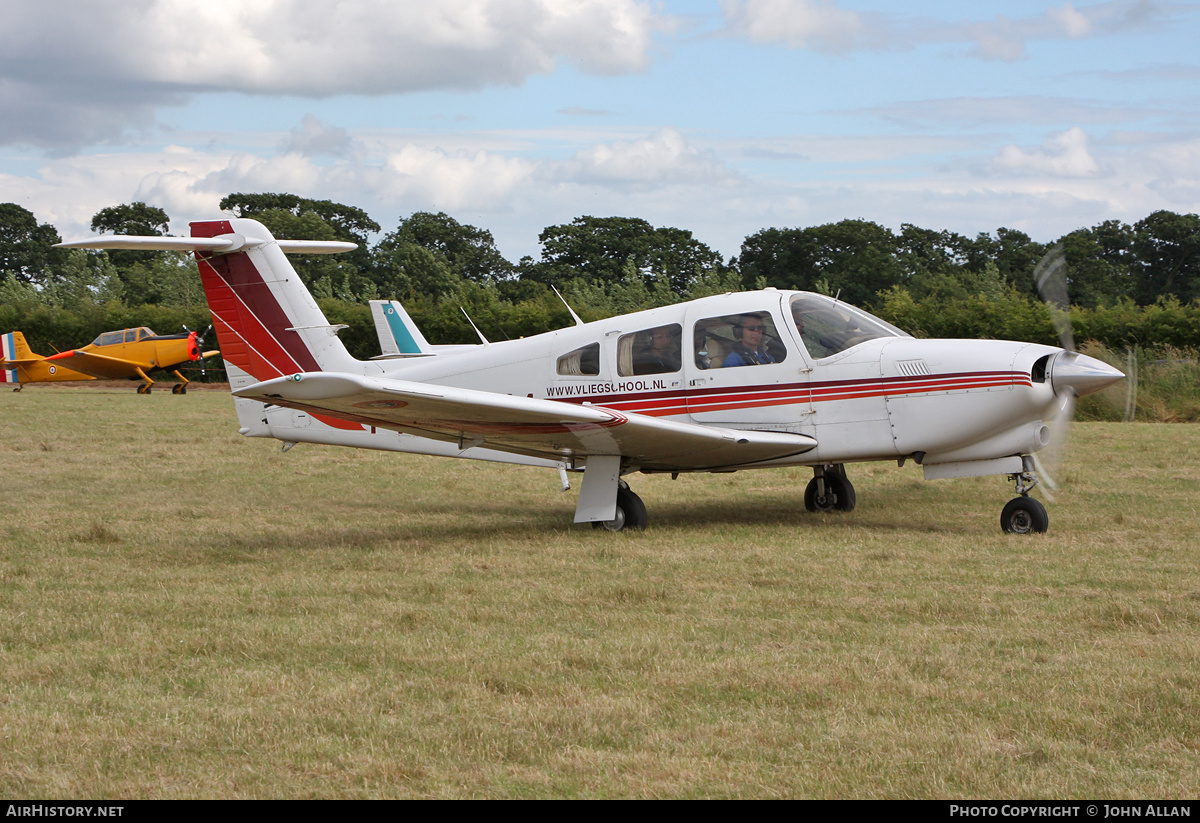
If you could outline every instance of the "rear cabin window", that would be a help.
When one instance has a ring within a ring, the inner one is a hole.
[[[593,343],[575,350],[559,357],[557,361],[557,374],[567,376],[587,376],[598,375],[600,371],[600,348],[599,343]]]
[[[770,314],[766,311],[706,318],[699,321],[694,325],[695,359],[697,367],[704,369],[726,368],[780,363],[786,359],[787,351]]]
[[[680,371],[681,365],[682,326],[678,324],[668,324],[623,335],[619,338],[617,350],[618,374],[624,376],[669,373]]]
[[[108,332],[101,335],[95,340],[93,344],[99,346],[105,346],[119,344],[124,341],[124,331],[118,331],[116,332]]]

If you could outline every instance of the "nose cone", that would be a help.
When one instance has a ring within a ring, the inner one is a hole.
[[[199,359],[200,354],[198,345],[197,344],[197,336],[195,332],[190,332],[188,339],[188,346],[187,350],[189,359],[193,361]]]
[[[1077,396],[1083,396],[1099,391],[1125,377],[1124,373],[1102,361],[1076,352],[1064,351],[1055,357],[1050,375],[1053,388],[1056,394],[1062,394],[1069,390]]]

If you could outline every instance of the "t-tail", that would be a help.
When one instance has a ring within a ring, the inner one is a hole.
[[[285,256],[285,251],[334,252],[352,249],[353,244],[300,244],[296,241],[276,241],[261,223],[246,219],[192,222],[192,239],[203,238],[232,241],[228,248],[196,249],[196,256],[212,319],[232,389],[296,373],[329,370],[361,373],[363,364],[352,357],[337,336],[340,326],[331,325]]]

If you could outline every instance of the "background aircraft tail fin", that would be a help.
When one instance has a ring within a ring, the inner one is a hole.
[[[388,356],[432,354],[433,350],[400,302],[393,300],[369,300],[382,355]]]
[[[234,219],[196,222],[191,224],[193,238],[212,238],[231,241],[229,245],[214,251],[196,249],[196,256],[220,349],[233,390],[253,383],[302,372],[333,370],[361,373],[363,364],[352,357],[336,334],[341,327],[330,324],[286,257],[285,250],[294,250],[292,241],[276,242],[266,227],[254,220]],[[342,244],[344,251],[354,247],[350,244]]]
[[[0,363],[6,364],[11,363],[37,361],[43,359],[31,351],[21,331],[13,331],[0,336]]]

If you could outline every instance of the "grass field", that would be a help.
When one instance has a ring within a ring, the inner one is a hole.
[[[924,482],[916,466],[850,466],[860,505],[852,514],[820,516],[802,510],[805,469],[629,480],[650,508],[648,532],[616,535],[571,525],[575,493],[560,494],[554,472],[302,445],[283,455],[277,442],[240,438],[228,394],[34,387],[0,394],[4,501],[0,548],[0,796],[29,798],[330,797],[814,797],[1194,798],[1200,794],[1200,426],[1098,423],[1077,425],[1048,535],[1002,535],[998,513],[1013,491],[1003,478]]]

